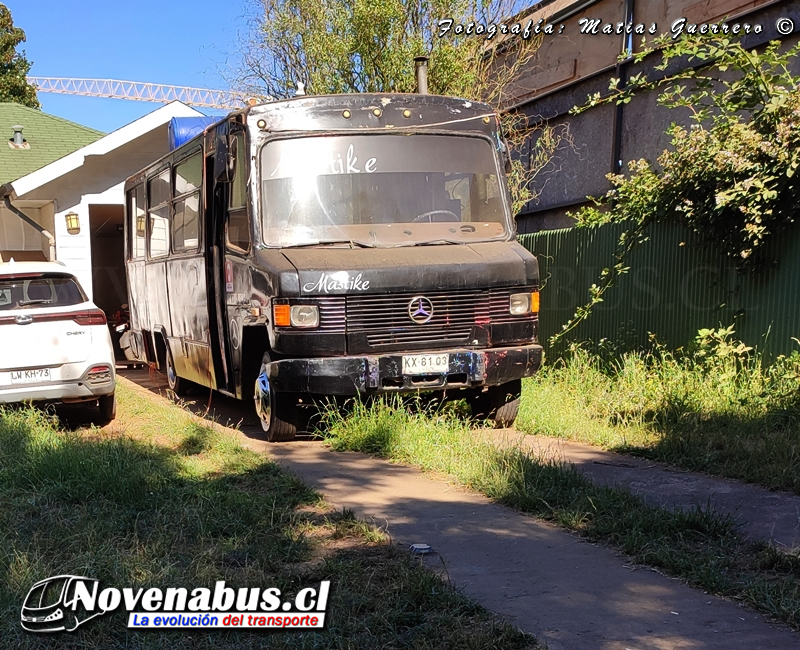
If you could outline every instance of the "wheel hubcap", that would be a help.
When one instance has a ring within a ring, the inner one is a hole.
[[[174,387],[176,383],[177,377],[172,358],[169,354],[167,364],[167,376],[170,387]]]
[[[261,370],[256,381],[254,398],[256,411],[261,421],[263,429],[268,432],[271,421],[271,413],[272,409],[271,400],[271,390],[268,378],[266,372],[266,367],[262,365]]]

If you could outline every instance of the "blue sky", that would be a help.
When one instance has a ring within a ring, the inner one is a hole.
[[[27,40],[21,47],[33,63],[30,75],[60,77],[107,78],[219,89],[226,89],[227,85],[220,75],[228,59],[235,54],[238,33],[246,30],[245,12],[257,0],[229,0],[223,3],[204,0],[138,0],[134,3],[110,0],[3,0],[12,13],[14,24],[25,31]],[[131,101],[40,93],[39,98],[44,111],[105,132],[118,128],[157,108],[159,104]]]

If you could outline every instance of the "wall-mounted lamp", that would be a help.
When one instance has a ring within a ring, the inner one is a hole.
[[[70,212],[65,215],[65,217],[67,232],[72,235],[80,234],[80,222],[79,215],[74,212]]]
[[[136,219],[136,236],[141,238],[145,237],[145,229],[146,225],[145,216],[143,212],[142,214],[138,215]]]

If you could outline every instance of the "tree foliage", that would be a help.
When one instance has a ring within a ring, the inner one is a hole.
[[[655,166],[643,160],[629,162],[629,175],[609,175],[613,188],[595,206],[582,209],[577,216],[582,224],[623,220],[641,223],[678,219],[738,261],[740,266],[748,266],[768,239],[789,227],[800,216],[800,182],[796,173],[800,163],[800,77],[789,70],[789,63],[800,51],[800,44],[781,53],[781,42],[771,42],[760,52],[747,50],[740,41],[726,37],[707,38],[697,37],[668,42],[662,51],[662,64],[655,69],[664,71],[675,59],[682,58],[688,65],[713,64],[713,69],[689,67],[654,82],[641,74],[632,77],[625,89],[618,89],[613,79],[611,93],[607,98],[591,97],[588,107],[602,101],[628,102],[634,93],[664,86],[657,101],[670,109],[688,109],[688,124],[672,123],[668,130],[672,146],[660,155]]]
[[[439,20],[448,16],[456,23],[466,24],[471,21],[486,24],[509,18],[515,9],[515,0],[434,0],[423,2],[412,0],[255,0],[255,11],[251,18],[250,31],[242,45],[241,82],[253,89],[279,98],[293,94],[297,82],[302,82],[307,92],[313,94],[364,92],[413,92],[415,88],[413,57],[423,55],[430,56],[429,88],[432,93],[465,96],[479,89],[481,96],[500,94],[503,84],[485,74],[494,61],[482,55],[490,44],[488,39],[474,36],[455,39],[450,35],[439,37]],[[539,45],[534,39],[517,42],[520,64],[524,64]]]
[[[529,4],[514,0],[309,0],[256,0],[249,31],[240,44],[240,63],[230,77],[231,84],[247,94],[285,97],[293,95],[300,81],[308,94],[375,92],[414,92],[416,85],[413,58],[429,56],[429,92],[484,101],[501,111],[510,99],[510,85],[529,65],[542,39],[530,34],[528,38],[493,37],[441,34],[439,19],[452,18],[452,25],[513,23],[518,9]],[[519,151],[532,138],[536,143],[529,155],[515,157],[509,180],[515,213],[537,195],[532,180],[546,169],[552,153],[568,136],[562,127],[553,129],[516,114],[503,114],[503,128],[512,149]]]
[[[766,242],[792,226],[800,215],[800,77],[789,70],[790,61],[800,52],[800,44],[786,49],[779,41],[769,43],[760,51],[746,49],[738,39],[719,34],[657,39],[633,58],[636,63],[660,50],[661,64],[655,67],[658,76],[633,75],[624,87],[612,78],[607,95],[594,94],[576,113],[604,103],[627,104],[636,93],[658,90],[658,103],[670,109],[683,109],[684,124],[673,122],[667,130],[672,145],[659,156],[655,165],[645,160],[629,161],[628,174],[609,174],[612,188],[592,206],[584,207],[575,215],[580,226],[622,221],[632,224],[622,237],[613,266],[603,270],[599,284],[590,287],[590,299],[564,327],[564,334],[585,319],[619,275],[627,272],[626,257],[631,250],[647,239],[646,228],[652,222],[679,221],[736,261],[740,270],[754,269],[769,261],[760,254]],[[677,66],[679,71],[664,74]]]
[[[26,40],[24,31],[20,28],[14,26],[10,10],[4,4],[0,4],[0,102],[15,102],[33,108],[40,108],[35,87],[27,83],[26,76],[32,64],[26,59],[24,51],[17,51],[18,45]]]

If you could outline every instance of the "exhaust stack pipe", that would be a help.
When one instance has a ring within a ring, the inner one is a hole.
[[[417,90],[415,91],[419,94],[428,94],[428,82],[427,78],[428,66],[428,62],[429,58],[425,56],[419,56],[414,58]]]
[[[22,147],[24,144],[24,140],[22,132],[24,127],[21,125],[12,125],[13,135],[13,144],[17,147]]]

